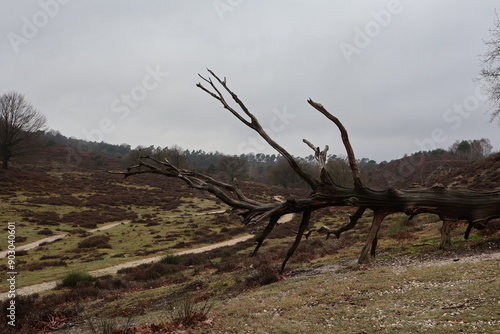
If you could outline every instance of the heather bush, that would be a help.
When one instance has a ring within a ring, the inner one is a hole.
[[[64,277],[58,285],[59,287],[63,287],[74,288],[78,285],[82,283],[94,282],[96,280],[94,277],[87,273],[83,272],[71,272]]]
[[[110,239],[109,237],[104,235],[99,235],[101,236],[93,236],[86,239],[78,243],[78,248],[112,248],[112,246],[108,243]]]

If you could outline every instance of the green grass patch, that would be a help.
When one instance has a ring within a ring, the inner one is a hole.
[[[74,288],[78,286],[78,284],[83,283],[92,282],[96,280],[94,277],[89,274],[85,272],[73,272],[69,273],[61,279],[61,281],[58,285],[58,287],[67,288]]]

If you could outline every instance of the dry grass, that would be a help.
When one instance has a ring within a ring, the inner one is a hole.
[[[448,333],[453,332],[494,333],[500,317],[498,309],[499,302],[498,259],[469,262],[453,260],[499,251],[498,224],[479,233],[474,232],[468,242],[463,240],[464,225],[452,231],[453,253],[436,250],[439,243],[438,223],[434,217],[422,215],[410,224],[404,222],[404,217],[396,216],[386,220],[382,227],[377,259],[366,266],[354,265],[369,226],[370,216],[365,217],[355,229],[346,233],[339,239],[327,240],[316,234],[303,241],[289,263],[286,275],[279,275],[277,269],[293,239],[298,219],[276,228],[264,244],[256,258],[247,258],[254,246],[251,241],[201,254],[183,256],[173,262],[168,261],[125,270],[120,274],[80,284],[74,288],[48,292],[28,301],[34,317],[26,317],[28,323],[59,318],[62,325],[73,323],[77,326],[60,332],[85,331],[83,314],[90,314],[105,323],[119,316],[134,316],[134,325],[139,328],[153,324],[166,328],[169,320],[168,312],[174,297],[189,290],[194,306],[209,301],[214,305],[208,314],[189,329],[189,333],[395,333]],[[172,253],[183,248],[210,244],[242,233],[239,217],[229,214],[195,216],[191,214],[222,210],[223,206],[208,198],[197,198],[190,191],[166,190],[158,187],[157,180],[141,185],[116,183],[114,179],[89,174],[68,172],[59,175],[69,183],[59,183],[57,187],[47,180],[40,180],[40,185],[19,190],[13,186],[0,191],[0,207],[6,219],[16,221],[19,244],[39,239],[44,235],[69,233],[68,238],[19,254],[18,264],[22,274],[18,287],[64,277],[72,271],[90,271],[149,256]],[[348,210],[326,209],[314,215],[315,226],[339,227],[347,222]],[[119,225],[108,230],[88,234],[88,227],[126,219],[134,219],[129,225]],[[92,248],[78,248],[86,243]],[[74,185],[84,184],[84,190]]]
[[[461,264],[449,260],[447,264],[420,268],[416,266],[387,266],[362,268],[342,273],[326,272],[312,276],[305,276],[286,280],[221,303],[215,316],[213,332],[250,333],[333,333],[426,333],[495,333],[499,324],[499,313],[498,309],[500,284],[497,278],[497,260],[488,260],[475,263]]]

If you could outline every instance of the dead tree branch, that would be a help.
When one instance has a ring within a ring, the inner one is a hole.
[[[472,227],[482,227],[495,218],[500,218],[500,191],[484,192],[461,190],[452,190],[441,187],[413,190],[398,190],[391,187],[385,190],[377,190],[366,187],[362,183],[353,150],[349,141],[347,131],[341,122],[321,105],[309,99],[308,103],[335,124],[340,131],[342,140],[346,150],[353,179],[354,188],[347,188],[336,185],[326,170],[326,161],[328,146],[322,151],[307,140],[303,141],[314,150],[316,158],[320,165],[321,177],[318,181],[301,168],[292,155],[270,137],[264,130],[257,119],[239,98],[227,85],[226,78],[222,80],[209,69],[210,78],[200,77],[209,87],[208,89],[199,82],[196,86],[218,101],[246,126],[256,131],[266,142],[283,156],[295,172],[311,187],[312,191],[309,197],[300,199],[292,199],[282,202],[263,203],[245,196],[236,183],[232,184],[225,183],[203,174],[176,167],[167,160],[160,161],[148,156],[141,157],[140,162],[124,171],[111,173],[129,176],[147,173],[152,173],[181,179],[190,187],[211,193],[231,207],[242,210],[243,222],[247,224],[258,224],[264,221],[268,221],[261,234],[256,237],[257,244],[253,253],[255,255],[266,238],[277,224],[279,217],[291,213],[302,213],[302,219],[294,241],[289,249],[281,267],[282,271],[298,246],[303,236],[309,237],[313,231],[326,232],[328,236],[333,233],[338,239],[342,233],[354,227],[367,209],[373,210],[374,216],[368,237],[359,258],[360,263],[368,260],[368,250],[374,256],[378,238],[378,232],[383,221],[389,214],[404,213],[411,218],[419,213],[430,213],[438,215],[444,222],[442,232],[449,235],[449,222],[455,220],[466,220],[469,224],[465,235],[467,238]],[[347,206],[356,207],[357,211],[349,218],[349,223],[335,231],[327,227],[314,228],[305,233],[310,223],[311,213],[319,209],[331,206]],[[240,113],[228,103],[224,96],[223,92],[230,95],[241,111]],[[448,243],[444,237],[442,245],[447,247]]]
[[[357,164],[353,150],[349,140],[347,131],[341,122],[336,117],[331,114],[320,104],[315,102],[309,98],[308,103],[325,116],[330,120],[337,126],[341,133],[341,137],[346,150],[350,167],[353,175],[353,179],[355,188],[362,188],[363,186],[360,176],[359,170]]]
[[[226,83],[226,79],[222,80],[216,75],[211,70],[207,69],[208,71],[234,100],[242,110],[250,119],[250,121],[247,120],[232,107],[228,104],[223,95],[218,89],[211,78],[204,78],[203,76],[199,75],[204,81],[210,84],[214,92],[210,91],[199,82],[196,86],[206,92],[217,100],[239,120],[248,127],[256,131],[265,141],[285,158],[293,170],[314,190],[319,183],[319,182],[301,168],[292,155],[276,142],[268,135],[260,124],[258,120],[247,108],[234,92],[230,89],[228,87]]]

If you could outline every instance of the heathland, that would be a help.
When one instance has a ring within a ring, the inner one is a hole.
[[[260,233],[259,226],[242,226],[239,214],[208,194],[190,189],[178,180],[152,175],[141,175],[126,179],[104,172],[110,169],[122,169],[130,162],[124,157],[113,157],[50,142],[36,156],[13,162],[11,170],[0,172],[0,209],[3,223],[15,222],[16,252],[15,262],[16,280],[16,295],[16,332],[101,333],[388,333],[496,333],[500,324],[500,285],[498,277],[500,260],[499,221],[491,221],[485,230],[473,232],[468,240],[462,239],[467,223],[457,222],[452,232],[452,249],[440,251],[439,218],[432,215],[418,216],[409,222],[405,215],[392,215],[382,226],[377,257],[365,265],[357,265],[356,260],[369,228],[369,215],[355,228],[337,239],[314,233],[300,244],[284,273],[278,273],[278,267],[294,237],[300,218],[292,217],[274,230],[255,257],[249,257],[254,247],[253,235]],[[500,187],[500,153],[473,161],[456,157],[446,152],[435,152],[370,166],[364,175],[374,187],[388,185],[407,187],[438,182],[447,186],[491,190]],[[239,185],[248,196],[265,201],[308,196],[299,184],[268,184],[248,176]],[[351,209],[342,207],[319,210],[312,219],[314,226],[340,227],[348,221]],[[242,241],[192,254],[186,252],[237,238]],[[26,250],[22,247],[49,237],[56,239]],[[32,286],[53,281],[56,289],[37,289]],[[6,250],[7,230],[6,226],[0,234],[2,251]],[[253,163],[245,173],[259,175]],[[7,261],[2,258],[2,272],[8,272]],[[2,323],[1,331],[11,332],[9,325]],[[2,304],[2,318],[6,320],[6,304]],[[223,166],[213,164],[214,173]],[[1,292],[8,292],[8,286],[3,284]]]

